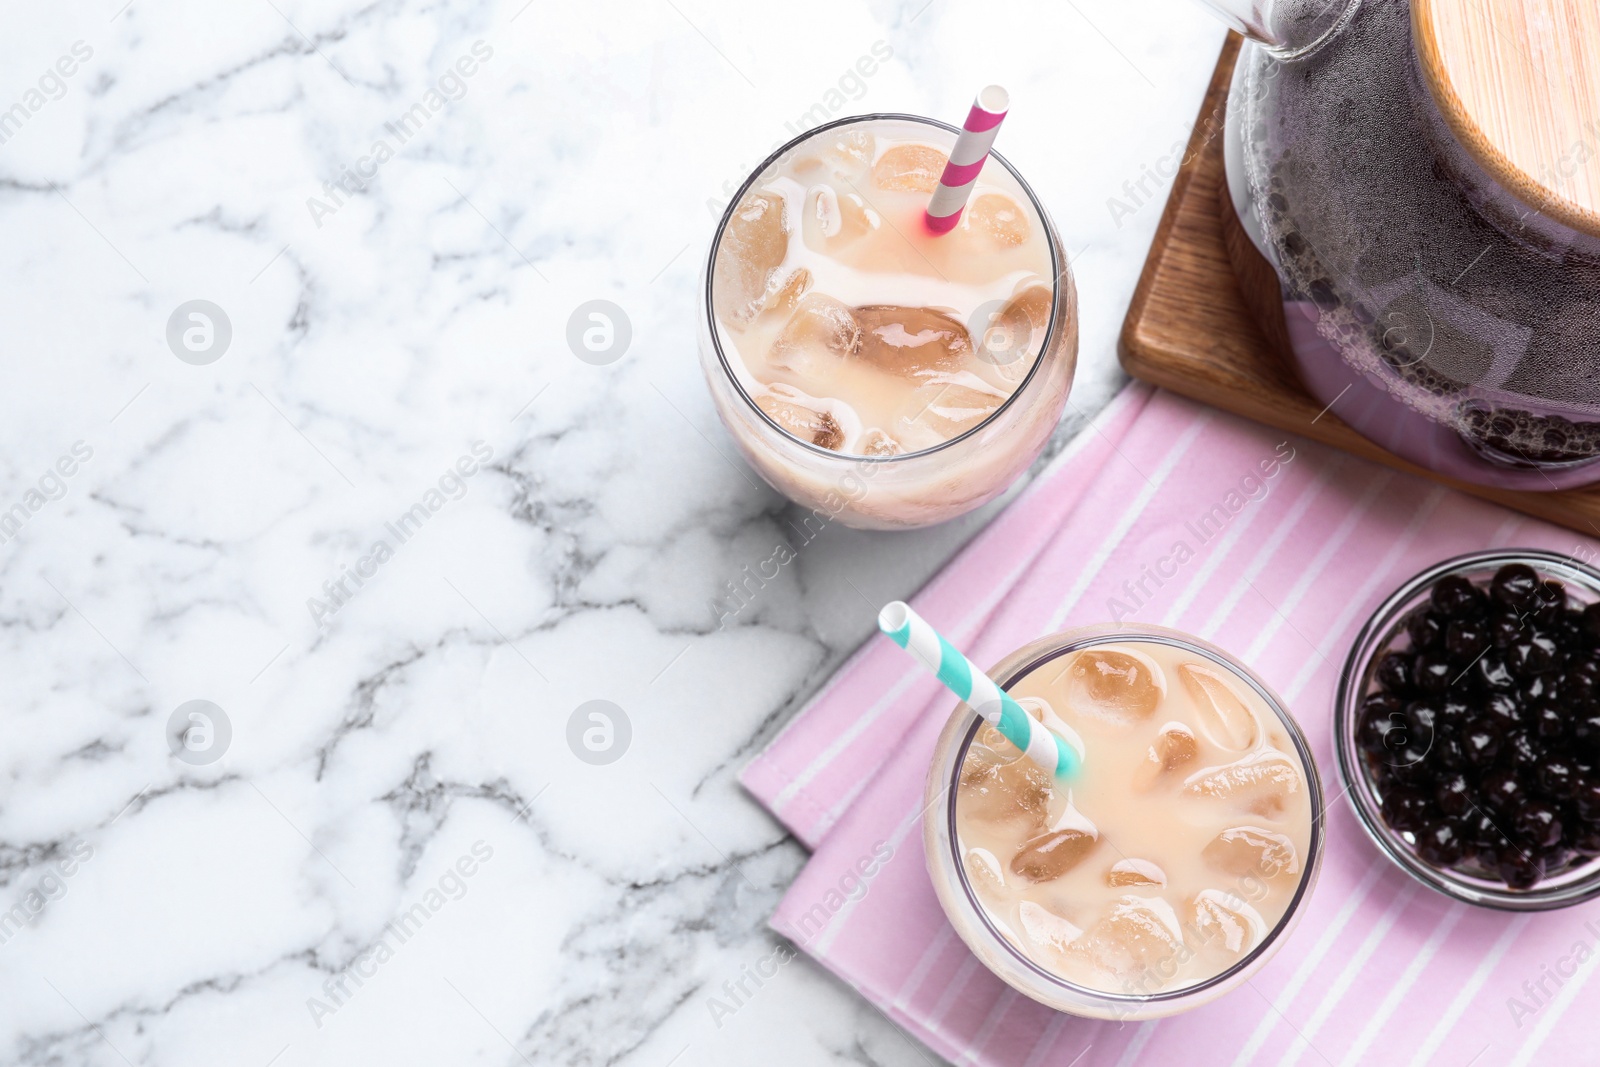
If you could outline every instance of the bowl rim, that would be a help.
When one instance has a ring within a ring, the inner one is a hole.
[[[1562,884],[1520,891],[1426,864],[1383,819],[1378,806],[1376,789],[1356,745],[1355,734],[1359,703],[1365,696],[1365,677],[1377,654],[1399,630],[1404,616],[1414,609],[1417,595],[1441,578],[1451,574],[1523,563],[1532,567],[1546,580],[1553,578],[1585,588],[1600,603],[1600,571],[1571,555],[1532,548],[1485,549],[1457,555],[1425,568],[1402,583],[1379,604],[1358,633],[1345,660],[1335,696],[1334,736],[1336,753],[1344,789],[1365,832],[1385,856],[1416,881],[1452,899],[1472,905],[1513,912],[1534,912],[1564,908],[1600,897],[1600,858],[1589,860],[1589,874]]]

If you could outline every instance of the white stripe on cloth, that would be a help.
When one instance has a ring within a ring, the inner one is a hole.
[[[1316,500],[1329,485],[1336,472],[1346,463],[1343,454],[1338,454],[1319,468],[1311,485],[1294,503],[1244,572],[1218,604],[1212,614],[1196,633],[1200,636],[1211,640],[1231,615],[1238,602],[1253,581],[1276,555],[1284,542]]]
[[[1007,986],[982,1025],[964,1049],[960,1062],[969,1065],[979,1063],[977,1056],[993,1035],[1003,1017],[1020,995],[1017,991]]]
[[[1410,1063],[1410,1067],[1424,1067],[1433,1062],[1434,1055],[1447,1037],[1454,1031],[1457,1022],[1472,1002],[1504,955],[1518,938],[1533,916],[1524,913],[1510,922],[1487,954],[1480,962],[1465,985],[1461,988]]]
[[[1275,1027],[1278,1020],[1290,1006],[1307,981],[1320,967],[1324,958],[1345,933],[1348,923],[1387,868],[1387,860],[1379,854],[1370,858],[1367,871],[1330,921],[1311,951],[1302,961],[1276,998],[1269,1002],[1269,1009],[1235,1059],[1232,1067],[1242,1067],[1251,1062]]]
[[[1284,623],[1332,560],[1336,553],[1356,530],[1393,477],[1391,473],[1384,472],[1370,481],[1353,509],[1348,512],[1307,566],[1303,569],[1281,604],[1266,601],[1273,610],[1272,616],[1257,634],[1251,645],[1241,658],[1247,663],[1256,662]]]
[[[1289,1048],[1279,1062],[1279,1067],[1292,1067],[1308,1047],[1347,990],[1362,973],[1364,966],[1386,937],[1401,914],[1410,903],[1418,888],[1418,883],[1408,883],[1393,899],[1376,925],[1372,928],[1336,978],[1334,983],[1304,1026],[1298,1031]]]
[[[1540,1011],[1537,1023],[1533,1031],[1522,1045],[1508,1067],[1528,1067],[1537,1053],[1566,1012],[1578,998],[1579,994],[1598,968],[1592,965],[1584,968],[1578,976],[1568,980],[1554,1000]]]
[[[1370,1018],[1342,1062],[1341,1067],[1355,1067],[1363,1062],[1367,1050],[1392,1014],[1403,1002],[1406,994],[1422,973],[1451,931],[1467,913],[1468,906],[1452,901],[1430,936],[1402,974],[1399,980],[1379,1002],[1379,1007]]]
[[[1164,485],[1199,434],[1211,421],[1210,413],[1201,412],[1191,426],[1180,435],[1157,468],[1154,475],[1139,492],[1080,571],[1077,580],[1045,628],[1046,633],[1059,630],[1066,616],[1076,607],[1079,600],[1100,572],[1116,548]]]
[[[1427,521],[1445,498],[1447,491],[1443,486],[1436,486],[1429,491],[1400,536],[1394,539],[1378,564],[1368,569],[1365,578],[1354,594],[1348,597],[1339,615],[1324,631],[1328,639],[1341,642],[1347,640],[1346,629],[1350,626],[1358,612],[1368,612],[1375,606],[1367,602],[1378,583],[1393,582],[1392,573]],[[1321,643],[1313,643],[1314,657],[1306,660],[1284,694],[1292,704],[1320,666],[1330,666],[1337,670],[1341,664],[1327,658]]]

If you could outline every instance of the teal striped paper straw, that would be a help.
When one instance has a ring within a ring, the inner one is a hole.
[[[887,605],[879,612],[878,623],[881,630],[920,662],[926,669],[1039,766],[1054,776],[1065,777],[1074,773],[1078,766],[1078,754],[1060,738],[1028,715],[1021,706],[905,603],[897,601]]]

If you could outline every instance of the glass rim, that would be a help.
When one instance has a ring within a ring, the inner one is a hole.
[[[878,121],[905,121],[929,125],[959,136],[962,129],[940,120],[906,113],[884,112],[842,117],[804,131],[774,150],[750,173],[731,198],[717,224],[706,261],[703,311],[708,322],[711,342],[722,370],[748,408],[778,436],[828,460],[877,464],[891,464],[932,455],[975,436],[1000,418],[1027,390],[1040,371],[1055,334],[1056,320],[1061,298],[1061,280],[1070,271],[1070,262],[1064,260],[1049,216],[1039,198],[1017,170],[1000,153],[991,149],[989,155],[1015,179],[1042,222],[1053,268],[1060,259],[1061,269],[1055,272],[1051,282],[1052,299],[1051,310],[1038,353],[1030,369],[1009,396],[986,418],[961,434],[919,451],[884,456],[847,453],[827,449],[793,435],[757,405],[730,364],[722,343],[713,298],[716,260],[722,238],[733,213],[757,179],[798,145],[826,131],[846,125]]]
[[[1432,565],[1405,581],[1376,608],[1357,636],[1342,669],[1335,700],[1335,744],[1340,773],[1360,824],[1382,853],[1417,882],[1461,903],[1513,912],[1536,912],[1563,908],[1600,898],[1600,858],[1587,861],[1589,872],[1545,889],[1513,890],[1503,885],[1498,889],[1488,881],[1425,863],[1383,819],[1378,806],[1376,786],[1356,748],[1355,736],[1360,701],[1364,698],[1365,678],[1379,649],[1398,631],[1405,611],[1425,588],[1448,574],[1521,562],[1530,565],[1545,578],[1556,577],[1585,588],[1600,602],[1600,571],[1568,555],[1534,548],[1485,550],[1462,554]]]
[[[1051,645],[996,682],[1002,689],[1064,655],[1100,645],[1141,641],[1173,646],[1204,657],[1247,683],[1266,703],[1289,734],[1307,781],[1311,812],[1309,854],[1294,893],[1282,915],[1258,945],[1226,969],[1202,981],[1175,989],[1146,994],[1118,993],[1076,983],[1057,975],[1026,955],[996,927],[990,914],[977,898],[960,855],[956,813],[961,767],[983,721],[974,711],[964,735],[956,744],[947,788],[946,829],[952,863],[962,892],[981,925],[1012,958],[1053,986],[1077,994],[1118,1004],[1142,1005],[1178,1002],[1227,984],[1249,971],[1274,948],[1298,915],[1316,881],[1325,842],[1326,806],[1320,777],[1308,743],[1292,715],[1277,696],[1254,672],[1219,648],[1189,634],[1159,626],[1132,628],[1116,626],[1079,628],[1046,639]]]

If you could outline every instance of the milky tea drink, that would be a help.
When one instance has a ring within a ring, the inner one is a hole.
[[[1120,637],[1052,656],[1006,687],[1022,706],[1080,750],[1084,763],[1072,779],[1054,782],[986,725],[973,736],[956,773],[952,859],[958,861],[969,909],[980,907],[991,938],[1052,978],[1090,992],[1085,1002],[1056,1003],[1067,1011],[1130,1018],[1181,1010],[1209,997],[1184,995],[1243,965],[1258,964],[1297,904],[1321,845],[1313,823],[1318,784],[1295,727],[1276,713],[1264,691],[1196,643],[1164,640],[1154,632]],[[1116,998],[1155,998],[1118,1008]]]
[[[723,223],[709,268],[708,374],[724,418],[750,460],[781,492],[855,526],[905,526],[947,519],[996,495],[1036,456],[1061,412],[1077,346],[1072,289],[1054,232],[1028,190],[1003,162],[992,156],[985,163],[960,222],[948,235],[931,234],[922,219],[956,133],[929,121],[877,117],[827,126],[781,151],[744,188]]]

